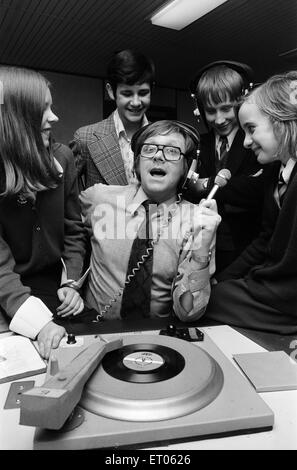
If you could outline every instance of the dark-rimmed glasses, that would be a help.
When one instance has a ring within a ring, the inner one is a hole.
[[[151,159],[154,158],[158,151],[161,150],[166,161],[179,161],[184,154],[179,147],[164,145],[159,145],[155,144],[144,143],[141,147],[140,155],[145,158]]]

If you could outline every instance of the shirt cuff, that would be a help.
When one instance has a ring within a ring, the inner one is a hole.
[[[52,320],[53,316],[50,310],[46,306],[38,297],[30,296],[21,306],[17,311],[14,316],[9,326],[10,330],[16,333],[30,338],[34,340],[43,327]]]
[[[181,292],[183,293],[187,291],[189,291],[192,293],[203,289],[208,285],[209,281],[209,267],[207,266],[202,269],[197,270],[193,271],[187,275],[185,275],[181,283]]]

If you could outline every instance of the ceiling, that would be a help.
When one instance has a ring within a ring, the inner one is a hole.
[[[127,48],[136,49],[151,57],[156,65],[156,85],[185,89],[196,70],[211,61],[225,59],[246,62],[254,68],[257,82],[265,80],[271,74],[297,67],[297,0],[229,0],[212,12],[180,31],[171,30],[152,25],[148,18],[167,0],[0,0],[0,64],[15,64],[37,69],[104,78],[107,62],[115,51]],[[281,56],[284,52],[294,50],[289,54]]]

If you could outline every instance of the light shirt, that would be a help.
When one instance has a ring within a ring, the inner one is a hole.
[[[296,160],[290,157],[285,166],[282,164],[280,168],[279,175],[280,177],[281,173],[285,184],[288,185],[290,178],[291,174],[296,163]],[[279,207],[281,207],[280,206],[278,186],[277,184],[274,193],[274,197]]]
[[[125,170],[126,177],[129,184],[137,182],[137,178],[133,170],[134,164],[134,156],[133,152],[131,148],[131,141],[128,137],[126,132],[122,121],[120,117],[117,108],[113,114],[116,133],[118,137],[121,152]],[[145,115],[141,125],[141,127],[149,123]]]
[[[125,282],[130,254],[133,242],[137,234],[138,229],[145,219],[145,210],[141,203],[148,199],[140,185],[116,186],[97,184],[80,193],[84,223],[91,233],[92,254],[91,259],[91,269],[87,288],[86,299],[89,304],[99,312],[105,311],[104,316],[108,318],[120,318],[121,303],[122,299],[121,295]],[[154,246],[151,297],[151,316],[164,317],[172,314],[172,303],[175,314],[182,320],[193,320],[202,316],[206,307],[210,293],[209,277],[214,273],[214,250],[212,250],[210,262],[205,268],[205,263],[201,263],[191,258],[190,243],[191,239],[190,232],[194,218],[199,216],[199,207],[184,200],[177,205],[174,198],[159,205],[152,216],[152,230],[154,240],[158,240]],[[193,309],[189,312],[185,311],[180,302],[181,295],[189,290],[193,296]],[[106,305],[112,304],[111,308],[106,310]]]
[[[227,152],[229,151],[231,147],[234,140],[236,134],[239,128],[240,127],[236,126],[227,137],[227,144],[226,148]],[[220,156],[220,148],[222,143],[220,134],[219,136],[217,133],[215,136],[215,143],[217,155]]]

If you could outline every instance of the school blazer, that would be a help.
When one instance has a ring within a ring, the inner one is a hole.
[[[225,167],[231,171],[231,178],[225,187],[218,190],[215,196],[218,206],[218,210],[222,218],[222,222],[219,227],[218,236],[220,243],[220,234],[223,230],[223,225],[226,224],[229,228],[232,239],[233,246],[236,251],[242,251],[252,240],[258,233],[260,228],[261,218],[264,196],[264,188],[262,172],[262,168],[253,152],[243,147],[244,137],[244,132],[240,129],[238,129],[229,152]],[[207,193],[213,187],[216,174],[215,159],[215,136],[213,132],[201,135],[199,159],[197,169],[200,178],[209,178],[208,191],[196,196],[186,194],[186,198],[193,202],[198,202],[201,198],[206,197]]]
[[[278,178],[280,162],[275,162],[265,167],[265,199],[263,213],[262,229],[259,235],[240,256],[236,261],[218,276],[219,280],[239,278],[245,278],[251,294],[256,300],[275,308],[287,315],[289,324],[297,325],[297,247],[296,243],[297,237],[297,163],[293,169],[284,198],[281,211],[274,198],[274,192]]]
[[[74,135],[74,139],[69,144],[74,154],[80,182],[80,189],[84,189],[97,183],[101,183],[111,185],[128,185],[125,170],[114,123],[113,113],[106,119],[97,123],[79,128]]]

